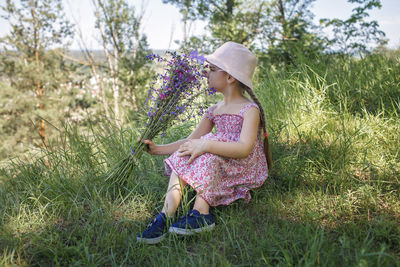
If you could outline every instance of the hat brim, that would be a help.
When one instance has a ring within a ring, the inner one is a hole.
[[[250,81],[242,78],[240,78],[238,74],[235,74],[230,71],[227,66],[224,65],[224,64],[211,54],[209,55],[205,55],[206,62],[210,63],[225,71],[226,72],[240,82],[251,89],[253,89],[253,85],[251,79]]]

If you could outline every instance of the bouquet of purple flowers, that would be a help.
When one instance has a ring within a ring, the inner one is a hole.
[[[208,75],[204,65],[205,57],[199,56],[197,52],[193,52],[189,55],[179,55],[174,52],[167,52],[168,58],[153,54],[148,55],[147,58],[154,61],[166,64],[165,72],[157,76],[148,93],[148,97],[146,101],[148,109],[147,116],[146,129],[141,135],[140,140],[150,139],[151,140],[159,134],[165,132],[191,105],[196,97],[205,91],[209,94],[215,93],[213,89],[202,89],[202,79]],[[136,161],[140,158],[147,146],[139,140],[132,148],[126,157],[110,170],[107,176],[106,180],[110,180],[113,182],[122,183],[131,175],[134,169]]]

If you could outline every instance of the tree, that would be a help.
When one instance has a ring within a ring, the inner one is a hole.
[[[316,28],[312,21],[313,15],[310,10],[311,4],[316,0],[253,0],[249,1],[229,0],[216,0],[212,1],[196,0],[166,0],[162,2],[167,2],[178,6],[182,12],[186,12],[184,18],[192,20],[200,19],[209,21],[207,26],[212,36],[195,37],[191,37],[190,42],[191,46],[198,49],[202,45],[211,50],[222,43],[228,41],[233,41],[247,45],[251,49],[260,51],[262,53],[268,52],[270,60],[274,62],[282,62],[290,65],[300,52],[309,56],[315,55],[323,50],[324,39],[319,37],[315,32]]]
[[[216,0],[212,1],[198,0],[163,0],[164,3],[169,3],[177,6],[182,14],[184,25],[188,23],[187,21],[202,20],[207,20],[208,24],[207,28],[210,32],[210,36],[197,37],[193,36],[189,38],[185,35],[183,48],[189,43],[191,48],[194,48],[202,52],[209,52],[222,43],[228,41],[233,41],[245,44],[249,46],[253,46],[265,20],[268,5],[267,1],[252,0],[248,1],[226,0]]]
[[[313,58],[325,49],[326,39],[316,34],[317,30],[317,26],[313,22],[313,14],[310,9],[312,4],[316,0],[274,0],[269,7],[269,13],[271,17],[269,24],[266,24],[261,35],[261,39],[264,40],[262,50],[268,51],[269,58],[273,63],[277,63],[281,62],[287,65],[293,64],[298,55],[309,58]]]
[[[379,23],[375,20],[368,21],[365,19],[369,17],[368,11],[374,8],[381,8],[382,6],[380,0],[348,0],[349,3],[360,4],[353,9],[350,18],[343,20],[335,18],[336,19],[321,19],[320,23],[326,27],[332,27],[335,36],[329,41],[337,47],[337,51],[348,54],[353,54],[359,52],[365,53],[370,51],[372,47],[378,44],[384,44],[385,42],[383,39],[385,33],[379,29]]]
[[[123,0],[112,0],[108,1],[100,0],[93,0],[93,4],[95,8],[96,23],[96,27],[99,31],[102,45],[107,64],[105,69],[111,80],[111,86],[113,97],[114,114],[118,125],[123,124],[123,118],[119,106],[121,90],[124,90],[124,95],[130,95],[129,102],[132,108],[137,111],[136,89],[144,82],[140,80],[140,75],[149,77],[150,69],[146,67],[146,62],[145,57],[149,52],[146,36],[141,34],[140,29],[144,11],[140,12],[136,17],[134,7],[129,5]],[[127,100],[125,96],[122,100]]]
[[[17,4],[13,1],[7,0],[5,6],[2,7],[6,14],[1,16],[8,21],[11,27],[10,33],[2,40],[4,52],[2,56],[2,61],[7,63],[2,65],[3,71],[9,78],[13,87],[22,90],[30,90],[34,92],[39,101],[39,110],[44,110],[44,97],[46,90],[55,89],[65,76],[64,68],[66,67],[62,59],[57,54],[49,50],[56,45],[61,45],[66,38],[72,36],[71,27],[70,23],[66,20],[62,9],[61,0],[22,0]],[[39,132],[44,145],[46,141],[45,122],[42,118],[40,121]]]

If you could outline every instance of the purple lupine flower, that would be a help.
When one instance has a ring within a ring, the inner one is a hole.
[[[192,51],[189,57],[189,58],[196,59],[197,59],[198,55],[198,52],[196,51]]]
[[[167,57],[163,57],[156,54],[149,54],[146,58],[155,62],[161,62],[165,65],[164,72],[155,76],[155,80],[150,86],[145,103],[147,107],[147,113],[146,130],[141,136],[141,140],[152,139],[159,134],[164,137],[168,127],[172,125],[175,120],[182,116],[181,122],[184,122],[191,119],[194,115],[190,115],[186,113],[188,109],[191,109],[191,104],[197,96],[201,93],[202,83],[202,79],[207,76],[206,72],[203,65],[205,59],[203,55],[199,55],[197,51],[193,51],[189,54],[179,55],[174,52],[167,52]],[[143,143],[139,143],[131,149],[131,154],[136,158],[140,157],[143,150]],[[213,90],[204,88],[208,94],[212,94]],[[205,111],[200,110],[200,114]]]
[[[203,56],[205,55],[199,55],[197,51],[192,51],[189,57],[189,58],[194,59],[196,60],[198,64],[203,64],[206,60],[207,59]]]
[[[198,63],[199,63],[203,64],[206,60],[207,59],[203,56],[205,55],[201,55],[201,56],[196,59],[198,59]]]
[[[213,95],[216,91],[214,87],[212,87],[208,89],[208,95]]]

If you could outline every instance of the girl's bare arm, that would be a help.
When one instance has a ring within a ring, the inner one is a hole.
[[[178,152],[179,152],[178,156],[186,156],[191,155],[186,164],[190,164],[197,156],[207,152],[225,157],[234,158],[243,158],[247,157],[250,153],[253,147],[258,134],[260,118],[259,117],[259,110],[255,108],[252,108],[245,112],[244,117],[241,134],[238,142],[223,142],[208,140],[197,139],[187,140],[179,147]]]
[[[166,155],[174,153],[182,144],[191,139],[198,139],[202,136],[208,133],[212,130],[213,126],[213,123],[208,119],[206,115],[204,115],[198,126],[196,128],[188,137],[169,144],[162,145],[158,145],[154,144],[155,143],[150,140],[145,140],[142,142],[149,145],[149,151],[147,151],[151,154],[160,155]]]

